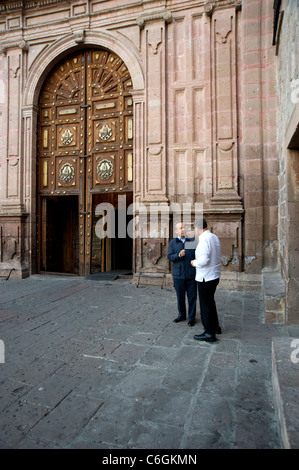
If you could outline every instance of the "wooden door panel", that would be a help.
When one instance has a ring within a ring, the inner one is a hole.
[[[67,194],[70,190],[72,194],[80,192],[78,174],[80,164],[79,160],[85,149],[85,110],[81,107],[85,102],[85,74],[84,57],[83,53],[78,53],[57,66],[46,81],[40,95],[39,154],[40,167],[44,167],[42,161],[47,156],[48,166],[48,177],[47,184],[40,187],[40,191],[46,191],[52,194]]]
[[[126,128],[127,115],[132,114],[132,99],[129,93],[132,85],[128,69],[119,57],[114,54],[103,51],[92,51],[88,67],[89,71],[87,75],[87,88],[91,90],[91,95],[89,99],[91,105],[88,111],[89,128],[88,133],[88,152],[92,157],[92,165],[88,168],[93,175],[93,191],[115,191],[132,190],[132,183],[128,185],[125,176],[125,151],[127,147],[132,149],[133,142],[128,142]]]
[[[93,155],[93,188],[100,188],[105,190],[108,186],[113,187],[115,184],[115,179],[118,179],[118,175],[119,169],[117,165],[118,157],[116,152],[94,152]]]
[[[124,175],[125,186],[129,188],[132,184],[133,180],[133,153],[132,149],[129,150],[125,150],[124,159],[124,166],[125,170]]]

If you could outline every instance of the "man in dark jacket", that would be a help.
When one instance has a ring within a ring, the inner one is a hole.
[[[196,309],[197,293],[195,277],[195,268],[191,266],[191,260],[195,260],[195,253],[196,243],[194,238],[185,238],[185,231],[183,223],[177,223],[175,233],[178,236],[170,241],[168,249],[168,258],[173,264],[173,269],[172,273],[177,297],[178,315],[173,322],[177,323],[186,319],[186,311],[185,296],[187,292],[188,304],[188,325],[193,326],[195,322]]]

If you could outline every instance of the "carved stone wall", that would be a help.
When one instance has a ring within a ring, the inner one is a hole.
[[[279,25],[280,34],[276,37],[276,50],[279,81],[278,82],[279,107],[278,118],[279,164],[280,171],[279,184],[279,203],[278,207],[279,219],[279,252],[280,270],[285,283],[286,303],[286,323],[299,325],[298,303],[299,299],[299,258],[298,254],[299,238],[298,234],[299,214],[299,60],[298,56],[299,38],[299,10],[293,7],[291,2],[282,1],[280,10]]]
[[[275,121],[277,108],[275,102],[276,91],[271,78],[275,71],[271,46],[272,5],[270,1],[228,0],[199,2],[195,0],[149,1],[131,0],[129,6],[118,0],[38,0],[31,2],[12,0],[5,2],[0,0],[0,167],[1,177],[0,200],[0,219],[3,236],[1,256],[8,263],[14,240],[19,240],[16,252],[22,253],[18,263],[18,275],[35,272],[36,234],[36,134],[38,96],[44,80],[57,62],[75,50],[86,47],[103,47],[120,56],[128,68],[133,83],[134,125],[134,201],[148,207],[154,203],[169,209],[168,236],[138,238],[134,243],[134,272],[171,272],[167,259],[167,248],[172,226],[172,204],[191,204],[191,223],[195,216],[195,204],[201,204],[211,229],[221,238],[223,272],[260,274],[264,266],[274,266],[277,262],[277,190],[273,189],[277,183]],[[17,217],[19,221],[11,225],[7,217]]]

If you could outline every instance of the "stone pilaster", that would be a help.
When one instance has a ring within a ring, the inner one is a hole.
[[[213,118],[212,123],[213,173],[213,194],[211,200],[211,206],[238,208],[242,207],[238,184],[238,122],[237,115],[238,111],[237,88],[237,11],[241,2],[222,2],[222,8],[215,2],[206,2],[205,10],[211,21],[211,58],[212,80],[212,110]]]
[[[15,275],[21,277],[27,273],[26,248],[25,226],[27,215],[24,203],[24,158],[22,142],[22,117],[21,112],[24,64],[28,46],[24,39],[10,43],[2,44],[1,49],[3,92],[6,106],[2,106],[1,160],[1,180],[2,184],[1,193],[0,224],[0,261],[2,269],[15,268]]]
[[[145,63],[146,91],[145,111],[146,117],[145,121],[146,123],[145,136],[146,134],[145,151],[144,172],[141,184],[143,185],[143,203],[158,202],[168,202],[166,184],[166,77],[166,31],[167,23],[171,21],[171,14],[166,10],[152,14],[143,15],[138,18],[137,22],[142,30],[143,42],[143,50]]]

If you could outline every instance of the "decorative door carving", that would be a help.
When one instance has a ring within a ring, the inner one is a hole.
[[[38,198],[72,196],[77,195],[79,215],[78,219],[79,273],[83,275],[89,274],[92,238],[92,193],[127,192],[133,190],[133,104],[130,92],[132,85],[130,74],[124,62],[115,54],[104,50],[90,50],[76,53],[59,63],[47,78],[41,91],[39,104],[38,145]],[[40,251],[40,270],[47,270],[45,248],[45,228],[39,229]],[[39,219],[41,224],[46,215],[42,213],[44,204],[40,203]]]

